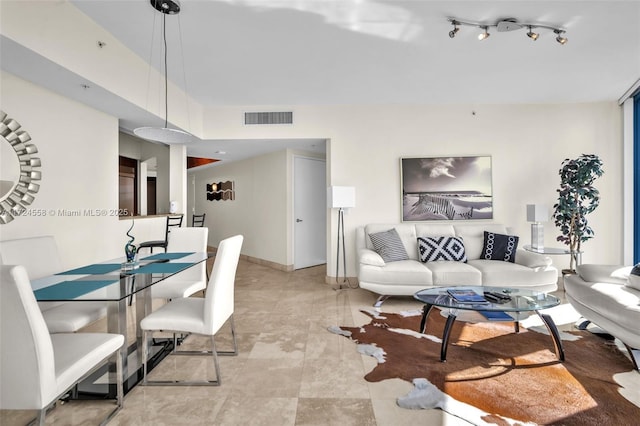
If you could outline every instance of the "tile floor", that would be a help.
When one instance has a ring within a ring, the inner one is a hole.
[[[241,260],[238,270],[236,286],[235,320],[240,352],[238,357],[219,357],[223,384],[219,387],[136,387],[126,395],[123,409],[109,425],[399,425],[408,424],[435,425],[468,425],[464,421],[436,410],[408,410],[397,407],[396,398],[409,392],[413,385],[397,379],[376,383],[365,382],[363,375],[374,367],[375,361],[356,352],[355,345],[346,338],[327,332],[327,327],[333,325],[361,325],[369,320],[359,309],[370,309],[376,297],[370,292],[358,289],[335,290],[324,282],[326,268],[321,266],[288,273],[278,271]],[[66,425],[92,425],[113,407],[110,401],[71,401],[55,408],[47,415],[47,424]],[[166,358],[151,374],[157,378],[214,377],[213,362],[207,357],[181,357]],[[15,411],[1,411],[0,422],[3,426],[26,424],[33,416],[33,412]],[[410,298],[391,298],[384,303],[383,310],[389,312],[422,308]],[[226,325],[217,337],[218,350],[229,346],[228,329]],[[186,346],[202,346],[208,344],[206,339],[189,336]],[[92,325],[91,330],[105,328],[104,322]]]

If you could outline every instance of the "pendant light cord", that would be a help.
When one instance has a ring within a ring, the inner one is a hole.
[[[168,75],[167,64],[167,50],[166,27],[166,14],[163,13],[163,32],[164,54],[164,69],[165,91],[165,128],[168,128],[168,80],[167,73]]]

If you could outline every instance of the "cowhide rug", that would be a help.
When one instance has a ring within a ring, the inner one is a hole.
[[[467,323],[456,321],[452,330],[446,362],[440,362],[440,343],[445,320],[437,309],[430,314],[425,335],[417,332],[421,318],[419,314],[410,316],[362,311],[372,318],[369,323],[360,327],[330,327],[329,331],[344,335],[357,343],[359,352],[377,357],[378,365],[364,377],[367,381],[376,382],[392,378],[399,378],[415,384],[414,390],[405,396],[398,398],[398,405],[410,408],[439,408],[477,424],[521,424],[525,423],[561,425],[640,425],[640,374],[633,370],[632,362],[620,351],[612,340],[607,340],[584,331],[562,332],[566,359],[564,363],[557,361],[550,336],[521,326],[520,333],[516,334],[512,323],[485,322]],[[462,405],[481,412],[479,416],[460,415]],[[618,383],[627,381],[627,389]],[[624,398],[623,394],[636,403]]]

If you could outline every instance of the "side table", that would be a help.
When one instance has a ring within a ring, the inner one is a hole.
[[[550,255],[570,255],[574,256],[576,261],[576,265],[581,265],[582,261],[581,257],[582,253],[581,251],[577,252],[573,252],[567,249],[558,248],[544,247],[541,249],[535,249],[530,245],[523,246],[524,250],[535,253]]]

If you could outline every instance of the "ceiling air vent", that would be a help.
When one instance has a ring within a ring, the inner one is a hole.
[[[286,112],[245,112],[245,125],[255,125],[284,124],[292,124],[293,121],[292,118],[293,113],[290,111]]]

